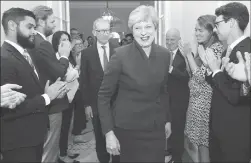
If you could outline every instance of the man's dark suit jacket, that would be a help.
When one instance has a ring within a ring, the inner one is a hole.
[[[227,73],[224,68],[224,71],[216,73],[214,77],[209,76],[205,79],[212,85],[213,89],[213,93],[211,107],[211,130],[213,134],[217,136],[221,140],[229,140],[226,142],[232,142],[232,145],[237,146],[246,147],[250,148],[250,100],[248,96],[241,96],[241,88],[242,82],[232,79]],[[251,43],[250,38],[246,38],[234,47],[230,55],[230,62],[238,63],[238,60],[235,52],[240,51],[244,56],[244,52],[250,52],[250,47]],[[226,54],[226,50],[222,56],[223,58]]]
[[[149,59],[146,55],[142,48],[138,45],[137,41],[133,43],[116,49],[116,53],[112,57],[105,72],[104,78],[99,91],[98,98],[98,109],[102,126],[103,133],[105,134],[110,131],[115,127],[126,129],[139,130],[153,130],[157,128],[163,128],[164,133],[164,126],[166,122],[170,121],[169,112],[169,106],[167,90],[167,83],[170,60],[170,56],[168,50],[153,43]],[[117,96],[115,101],[111,107],[110,101],[117,89]]]
[[[96,42],[94,45],[87,48],[82,51],[81,61],[80,78],[80,90],[82,94],[82,103],[86,106],[91,106],[93,110],[93,114],[97,115],[98,114],[97,103],[98,93],[101,83],[103,79],[104,72],[101,64]],[[115,53],[114,49],[116,48],[113,44],[109,43],[110,53],[110,58]]]
[[[185,59],[182,55],[179,49],[176,53],[175,57],[172,64],[173,68],[173,69],[169,76],[168,81],[168,90],[170,97],[170,104],[171,110],[172,110],[178,114],[182,114],[182,115],[184,118],[185,119],[187,107],[188,107],[189,97],[189,86],[188,88],[189,75],[186,69],[186,64]]]
[[[39,75],[40,73],[43,80],[42,81],[42,85],[45,86],[47,80],[50,80],[50,84],[54,83],[58,77],[62,77],[60,78],[63,79],[67,71],[68,65],[69,67],[69,62],[70,61],[65,58],[61,58],[59,61],[56,57],[56,55],[51,43],[49,41],[45,40],[38,33],[35,37],[35,48],[31,50],[34,55],[34,61],[36,64],[38,69]],[[52,102],[49,106],[49,114],[60,112],[65,109],[69,108],[69,104],[67,96],[66,95],[61,99],[57,99],[52,101]]]
[[[6,42],[4,42],[1,49],[1,85],[8,83],[18,84],[23,87],[18,91],[23,93],[27,95],[25,101],[19,105],[14,109],[1,108],[1,150],[9,150],[22,147],[30,147],[38,145],[44,142],[44,139],[47,131],[48,117],[48,110],[45,106],[45,99],[41,96],[44,92],[44,88],[41,84],[33,70],[29,64],[16,48]],[[30,53],[32,59],[32,54]],[[39,79],[41,78],[39,74]]]

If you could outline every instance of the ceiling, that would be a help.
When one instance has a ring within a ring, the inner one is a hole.
[[[70,8],[105,8],[107,4],[107,1],[70,1]],[[140,1],[108,1],[108,7],[111,8],[134,8],[140,5]]]

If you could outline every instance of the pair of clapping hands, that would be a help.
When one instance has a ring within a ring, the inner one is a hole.
[[[17,90],[22,88],[22,86],[15,84],[6,84],[2,86],[1,87],[1,107],[12,109],[16,108],[16,106],[20,104],[26,99],[27,95],[24,94],[20,92],[16,91]],[[45,94],[47,94],[51,101],[57,98],[63,98],[68,91],[71,90],[67,87],[66,83],[68,82],[61,81],[60,82],[61,78],[58,78],[53,84],[49,85],[49,79],[47,82],[44,90]]]
[[[251,53],[245,52],[244,54],[244,58],[243,58],[242,54],[238,51],[236,54],[237,57],[239,61],[237,64],[235,64],[231,62],[229,62],[229,58],[225,57],[222,58],[222,63],[229,75],[233,78],[240,81],[244,82],[248,81],[251,86]],[[243,59],[245,58],[245,60]]]
[[[203,49],[205,48],[201,45],[195,44],[194,45],[193,49],[190,43],[184,43],[181,41],[179,41],[179,48],[183,56],[186,57],[189,55],[192,55],[192,50],[194,54],[194,57],[197,57],[198,54],[205,67],[210,68],[212,72],[213,72],[220,69],[221,63],[221,58],[215,55],[212,49],[210,48]]]
[[[60,76],[53,84],[49,85],[50,81],[48,79],[46,83],[44,92],[48,95],[51,101],[57,98],[57,99],[59,98],[63,98],[70,89],[67,86],[67,82],[65,81],[61,81],[61,80]]]
[[[18,105],[25,100],[26,96],[26,95],[17,91],[14,90],[20,89],[23,87],[16,84],[6,84],[2,86],[1,87],[1,107],[9,108],[12,109],[16,107]]]
[[[250,85],[251,83],[251,57],[251,53],[245,52],[244,55],[244,59],[242,55],[239,51],[236,54],[236,55],[239,61],[236,65],[235,63],[229,62],[230,61],[229,57],[223,57],[222,59],[218,56],[216,56],[211,48],[206,48],[205,50],[202,45],[198,45],[194,44],[199,48],[194,48],[195,50],[194,54],[197,55],[197,52],[201,60],[206,67],[210,68],[212,72],[214,72],[221,69],[221,68],[226,70],[226,71],[232,78],[243,82],[248,81]],[[183,56],[185,57],[192,54],[192,48],[190,44],[188,43],[183,43],[181,40],[179,43],[179,48]],[[219,66],[223,65],[222,66],[222,67]]]

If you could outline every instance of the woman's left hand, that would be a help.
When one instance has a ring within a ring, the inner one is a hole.
[[[171,129],[171,123],[169,122],[168,121],[165,125],[165,130],[166,138],[169,138],[172,132]]]

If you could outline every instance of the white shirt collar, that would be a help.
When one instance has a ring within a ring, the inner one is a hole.
[[[10,44],[14,47],[15,47],[23,56],[24,52],[25,49],[16,43],[13,43],[15,42],[8,40],[6,40],[4,41]]]
[[[172,51],[175,55],[177,53],[178,49],[178,48]]]
[[[100,44],[97,40],[97,48],[103,48],[100,46],[105,46],[107,50],[107,47],[109,47],[109,42],[108,42],[104,45]]]
[[[244,35],[240,37],[231,44],[230,45],[229,47],[232,49],[235,49],[233,48],[248,36],[246,36]]]
[[[44,40],[47,40],[45,35],[38,31],[35,32],[37,33],[41,36],[42,36]]]
[[[60,57],[60,56],[58,52],[56,53],[56,57],[59,61]]]

